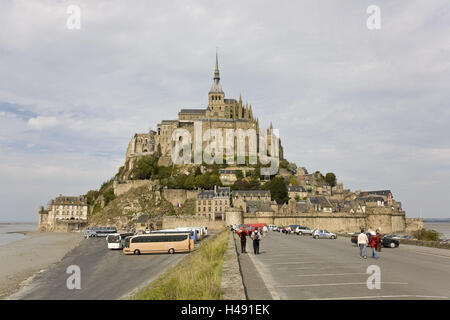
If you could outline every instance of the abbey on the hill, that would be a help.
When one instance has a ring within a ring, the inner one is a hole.
[[[219,129],[225,132],[226,129],[243,130],[253,129],[259,132],[259,123],[258,118],[254,117],[251,104],[243,103],[241,95],[238,100],[234,99],[226,99],[220,81],[220,76],[218,64],[218,57],[216,52],[216,61],[213,82],[212,86],[208,94],[208,106],[204,109],[180,109],[177,120],[163,120],[158,124],[156,131],[151,130],[147,133],[136,133],[132,138],[127,148],[125,165],[121,177],[123,179],[130,178],[129,174],[133,168],[134,163],[137,158],[147,155],[152,155],[160,151],[160,164],[167,165],[171,163],[171,151],[175,144],[172,137],[174,130],[181,128],[188,130],[193,138],[194,136],[194,122],[201,122],[201,137],[209,129]],[[283,160],[283,150],[279,141],[279,158]],[[268,150],[271,150],[271,135],[269,134],[267,144]],[[272,123],[267,132],[273,132]]]

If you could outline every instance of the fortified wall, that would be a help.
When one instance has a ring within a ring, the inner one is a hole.
[[[181,227],[193,227],[204,226],[208,228],[208,230],[213,230],[217,231],[222,230],[226,227],[225,221],[218,221],[210,220],[206,217],[190,216],[167,216],[162,218],[162,229],[171,229]]]
[[[302,225],[314,229],[318,228],[327,230],[333,232],[356,232],[363,228],[367,230],[369,228],[374,230],[379,229],[384,233],[401,232],[407,231],[405,224],[405,217],[404,213],[361,213],[325,213],[321,212],[311,213],[298,213],[276,214],[272,212],[243,213],[239,210],[231,209],[227,211],[226,221],[227,225],[234,224],[240,224],[263,223],[280,226],[295,225]],[[415,229],[420,222],[416,221]]]

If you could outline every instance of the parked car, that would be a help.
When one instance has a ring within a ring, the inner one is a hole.
[[[394,239],[390,237],[383,236],[381,239],[381,243],[383,247],[388,248],[388,247],[393,248],[395,248],[399,246],[400,242],[396,239]]]
[[[314,230],[312,230],[307,227],[300,226],[295,229],[295,233],[298,235],[309,234],[307,235],[312,235],[313,231]]]
[[[336,239],[337,237],[337,235],[326,230],[322,229],[316,229],[312,235],[315,239],[324,238],[332,239]]]
[[[358,239],[358,237],[360,233],[354,233],[351,237],[351,242],[357,245]],[[367,232],[366,235],[369,240],[370,240],[371,235],[372,236],[371,234]]]

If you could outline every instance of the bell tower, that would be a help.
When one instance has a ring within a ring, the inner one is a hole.
[[[220,81],[220,77],[218,63],[218,54],[216,50],[216,62],[213,81],[214,80],[213,84],[209,92],[208,97],[209,98],[208,107],[210,114],[213,118],[218,117],[222,118],[225,114],[225,106],[224,93],[221,86]]]

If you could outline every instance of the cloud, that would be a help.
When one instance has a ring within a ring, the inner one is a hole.
[[[46,129],[54,127],[58,125],[58,121],[56,117],[51,117],[40,116],[33,118],[29,119],[27,123],[30,128],[38,130]]]
[[[32,201],[21,201],[21,217],[35,217],[36,206],[59,194],[79,193],[96,187],[115,172],[123,160],[128,141],[135,132],[146,132],[163,119],[175,119],[180,108],[205,108],[213,74],[215,47],[219,46],[219,62],[223,87],[227,98],[239,97],[240,92],[250,104],[261,125],[279,128],[287,159],[312,170],[333,171],[346,187],[357,189],[391,188],[410,216],[418,216],[421,208],[424,216],[448,216],[449,212],[439,204],[445,190],[450,190],[448,159],[450,128],[449,90],[450,64],[449,4],[445,1],[381,1],[382,30],[372,32],[366,28],[366,9],[371,1],[244,1],[134,1],[132,5],[123,1],[76,1],[82,11],[81,31],[66,29],[67,6],[73,2],[50,0],[2,2],[0,37],[0,130],[1,173],[16,188],[4,189],[4,208],[14,208],[8,199],[20,199],[19,194],[36,194]],[[28,161],[34,162],[30,170]]]

